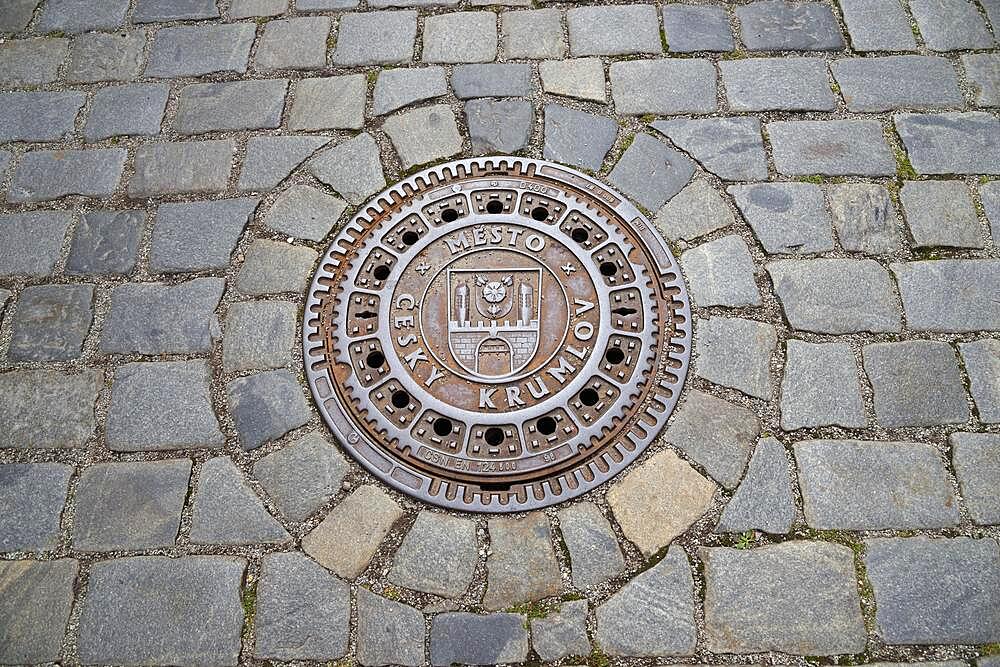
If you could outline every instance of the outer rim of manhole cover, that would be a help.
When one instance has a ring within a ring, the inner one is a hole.
[[[304,360],[310,390],[327,425],[349,453],[379,479],[410,496],[457,511],[512,512],[541,508],[583,495],[621,472],[656,438],[676,404],[687,373],[691,347],[691,316],[687,293],[675,257],[641,212],[624,197],[593,178],[559,164],[526,158],[502,156],[458,160],[421,171],[393,185],[363,205],[325,251],[308,294],[303,325]]]

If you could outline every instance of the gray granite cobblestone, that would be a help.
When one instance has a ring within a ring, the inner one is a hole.
[[[388,580],[399,586],[448,598],[456,598],[462,595],[473,581],[478,557],[475,525],[468,519],[422,510],[396,553]]]
[[[253,467],[253,473],[282,514],[293,521],[303,521],[337,494],[349,469],[346,461],[337,448],[331,445],[316,431],[298,439],[279,450],[260,459]]]
[[[339,20],[336,48],[332,55],[333,63],[340,66],[352,66],[405,63],[412,60],[417,26],[417,11],[384,11],[346,14]]]
[[[6,509],[0,516],[0,552],[31,551],[35,552],[54,549],[58,544],[60,532],[60,518],[64,507],[73,467],[57,463],[11,463],[0,465],[0,505]],[[0,638],[6,634],[0,629]],[[0,656],[5,654],[0,649]]]
[[[429,652],[431,665],[443,667],[457,663],[485,665],[524,661],[528,653],[528,625],[523,614],[501,613],[482,615],[463,612],[450,612],[436,615],[431,623]]]
[[[1000,475],[1000,435],[989,433],[954,433],[949,436],[952,459],[960,490],[973,521],[981,525],[994,525],[1000,523],[1000,496],[996,492],[994,480]]]
[[[734,111],[768,111],[772,110],[789,111],[831,111],[836,108],[836,99],[829,85],[826,64],[822,59],[809,57],[797,58],[755,58],[720,61],[719,67],[730,108]]]
[[[149,262],[150,270],[155,272],[176,273],[227,268],[239,237],[252,217],[258,202],[254,197],[237,199],[202,202],[161,204],[157,209],[153,224]]]
[[[423,32],[423,43],[422,60],[428,63],[466,63],[491,62],[496,59],[498,46],[496,16],[493,12],[477,11],[468,11],[430,16],[425,20]]]
[[[938,260],[897,263],[889,265],[898,284],[908,327],[917,331],[954,332],[989,330],[1000,330],[1000,309],[993,307],[1000,292],[1000,261],[988,259],[978,260],[943,259]]]
[[[608,69],[616,112],[623,115],[642,115],[646,114],[671,115],[686,113],[711,113],[717,110],[715,69],[707,59],[659,59],[622,61],[613,62]]]
[[[732,51],[735,47],[733,35],[728,16],[724,7],[705,5],[667,4],[662,9],[664,35],[670,52],[685,53],[704,51],[715,52],[723,52]]]
[[[144,51],[147,41],[147,31],[139,29],[116,34],[100,33],[89,33],[78,36],[72,41],[66,75],[67,81],[77,83],[91,83],[105,81],[131,81],[140,75],[144,61]]]
[[[149,60],[144,72],[146,77],[163,78],[201,75],[224,72],[244,73],[247,69],[250,52],[255,36],[255,26],[251,22],[213,25],[186,25],[164,28],[158,31],[150,49]]]
[[[227,187],[235,146],[231,139],[216,139],[218,140],[143,144],[137,148],[135,154],[135,172],[129,181],[128,193],[131,198],[139,198],[190,193],[207,193],[223,191]]]
[[[822,190],[818,185],[807,183],[761,183],[749,185],[733,185],[727,189],[765,251],[770,254],[802,254],[824,252],[833,250],[832,221],[826,209]]]
[[[10,371],[0,374],[0,394],[6,398],[0,405],[0,447],[27,449],[83,447],[94,433],[97,424],[95,408],[103,386],[103,375],[100,371],[88,369],[77,373],[43,370],[28,370]]]
[[[877,121],[859,120],[829,120],[825,121],[776,121],[767,125],[776,170],[780,173],[793,176],[811,175],[836,176],[849,175],[872,176],[887,176],[896,174],[897,163],[885,139],[881,124]]]
[[[256,449],[265,443],[279,438],[308,422],[311,414],[298,381],[292,373],[286,370],[272,370],[234,380],[226,387],[230,408],[240,439],[241,446],[246,450]]]
[[[0,142],[11,142],[18,141],[39,142],[58,141],[70,137],[74,131],[74,123],[78,113],[86,101],[86,95],[78,91],[55,91],[21,92],[0,92]]]
[[[852,48],[857,51],[867,52],[882,51],[916,51],[916,43],[909,19],[898,0],[840,0],[839,4],[850,38]]]
[[[5,593],[0,599],[0,661],[10,664],[27,664],[59,661],[62,651],[62,645],[73,602],[73,592],[79,569],[78,561],[68,558],[49,561],[20,560],[0,561],[0,589]]]
[[[256,69],[268,71],[289,69],[302,70],[322,69],[327,64],[327,43],[331,29],[331,18],[323,16],[307,16],[271,21],[266,24],[255,53],[253,64]]]
[[[248,140],[239,180],[237,187],[241,191],[264,191],[277,187],[293,170],[330,141],[329,137],[315,136],[255,136]]]
[[[16,309],[13,314],[13,325],[8,358],[13,361],[62,361],[79,358],[82,352],[84,341],[90,330],[93,319],[94,289],[92,285],[77,284],[73,285],[39,285],[26,287],[20,294]]]
[[[11,202],[38,202],[54,200],[71,195],[99,198],[109,196],[116,190],[122,175],[127,154],[126,149],[107,148],[84,150],[36,151],[29,152],[18,162],[6,199]]]
[[[274,129],[280,125],[288,84],[286,79],[270,79],[261,81],[241,81],[222,83],[194,84],[181,89],[178,98],[178,107],[172,126],[179,134],[190,135],[221,131]]]
[[[760,122],[754,118],[714,118],[710,119],[684,119],[656,121],[650,124],[652,128],[665,135],[677,146],[689,154],[705,168],[725,180],[766,180],[768,176],[767,160],[762,139]]]
[[[490,64],[477,64],[459,65],[454,68],[451,79],[451,84],[456,96],[460,99],[484,97],[525,97],[531,94],[531,69],[527,64],[513,63],[492,63]]]
[[[52,83],[57,79],[59,69],[67,57],[70,39],[51,37],[37,37],[29,39],[6,41],[0,44],[0,85],[7,87],[20,87],[35,86]]]
[[[969,389],[975,403],[980,420],[986,423],[1000,423],[1000,341],[988,338],[967,343],[959,343],[958,347],[969,379]]]
[[[914,248],[941,247],[964,248],[983,248],[984,244],[978,218],[966,185],[960,181],[910,181],[904,183],[900,191],[900,199]]]
[[[76,226],[66,266],[67,274],[86,275],[125,275],[133,270],[137,262],[140,240],[146,221],[146,212],[137,210],[113,211],[97,210],[83,214]]]
[[[103,88],[95,93],[83,132],[84,139],[91,142],[120,136],[156,136],[160,134],[169,95],[169,88],[167,84],[156,83],[152,84],[139,83]]]
[[[659,54],[662,50],[659,33],[659,20],[655,5],[631,5],[573,7],[566,12],[571,55],[576,56],[589,56],[593,55],[614,56],[640,54]]]
[[[958,81],[952,64],[946,58],[929,56],[890,56],[879,58],[850,58],[833,61],[831,68],[849,110],[859,112],[876,112],[904,108],[929,109],[962,107],[964,100],[958,86]]]

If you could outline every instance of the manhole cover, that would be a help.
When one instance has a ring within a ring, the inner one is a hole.
[[[363,207],[332,243],[315,277],[305,309],[304,348],[309,384],[327,423],[351,454],[376,476],[404,492],[442,506],[460,510],[506,512],[538,508],[577,496],[609,479],[636,458],[660,430],[675,405],[686,373],[691,341],[689,302],[673,256],[636,208],[596,180],[553,163],[519,158],[483,158],[447,163],[405,179]]]

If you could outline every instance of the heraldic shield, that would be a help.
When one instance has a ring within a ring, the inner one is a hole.
[[[468,372],[487,380],[500,380],[518,373],[526,367],[537,352],[539,340],[540,298],[542,273],[540,268],[512,268],[486,271],[463,269],[448,269],[449,316],[448,331],[449,348],[457,363]]]

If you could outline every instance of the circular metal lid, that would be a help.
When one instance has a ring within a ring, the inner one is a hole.
[[[446,163],[404,179],[372,200],[345,226],[322,259],[307,299],[303,338],[309,386],[328,425],[352,455],[377,477],[406,493],[446,508],[485,512],[513,512],[546,506],[580,495],[619,473],[655,438],[676,403],[687,370],[691,339],[690,308],[675,258],[641,213],[621,196],[594,179],[560,165],[517,157],[489,157]]]

